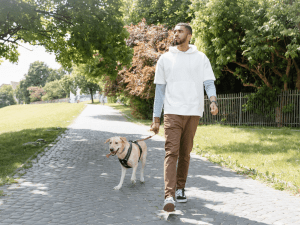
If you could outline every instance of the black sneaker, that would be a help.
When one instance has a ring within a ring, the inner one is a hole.
[[[187,202],[187,199],[185,195],[185,191],[184,188],[182,189],[178,189],[175,194],[176,200],[176,201],[180,203],[184,203]]]

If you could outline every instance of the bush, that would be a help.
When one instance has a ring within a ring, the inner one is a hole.
[[[42,95],[43,97],[46,93],[42,87],[39,87],[33,86],[26,89],[29,91],[30,95],[30,102],[41,101],[42,99]]]
[[[64,98],[68,95],[67,94],[64,90],[62,85],[62,81],[58,80],[53,81],[45,84],[44,89],[46,93],[42,98],[43,101],[51,100],[56,99]]]

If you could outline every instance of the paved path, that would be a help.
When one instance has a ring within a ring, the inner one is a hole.
[[[32,225],[61,224],[79,225],[88,224],[219,224],[255,224],[268,225],[275,224],[300,225],[300,199],[279,191],[271,189],[256,181],[244,177],[206,161],[202,158],[193,155],[191,162],[186,191],[189,203],[177,204],[177,213],[169,215],[161,211],[163,204],[163,173],[164,139],[158,136],[146,141],[149,149],[145,171],[145,184],[137,183],[134,187],[130,181],[131,171],[127,172],[123,186],[120,191],[113,190],[120,180],[121,168],[116,157],[105,158],[109,147],[103,143],[108,138],[114,136],[124,136],[128,139],[138,139],[149,135],[146,127],[127,122],[118,112],[107,106],[95,105],[89,105],[81,114],[54,146],[50,148],[38,159],[17,184],[2,188],[8,196],[0,197],[0,224],[28,224]]]

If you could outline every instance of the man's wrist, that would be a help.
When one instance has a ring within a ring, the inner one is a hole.
[[[160,123],[160,118],[158,117],[153,117],[153,122],[156,123]]]
[[[217,107],[218,105],[218,104],[216,100],[212,100],[211,103],[215,103],[216,105]]]

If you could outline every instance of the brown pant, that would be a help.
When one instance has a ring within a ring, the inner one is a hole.
[[[164,171],[165,193],[165,198],[170,197],[175,197],[175,188],[180,189],[185,188],[185,185],[187,178],[190,160],[190,153],[192,150],[193,145],[193,141],[196,131],[199,122],[200,116],[185,116],[170,114],[165,114],[164,117],[165,142],[165,151],[166,151],[164,163]],[[178,160],[178,167],[177,164],[177,158]]]

